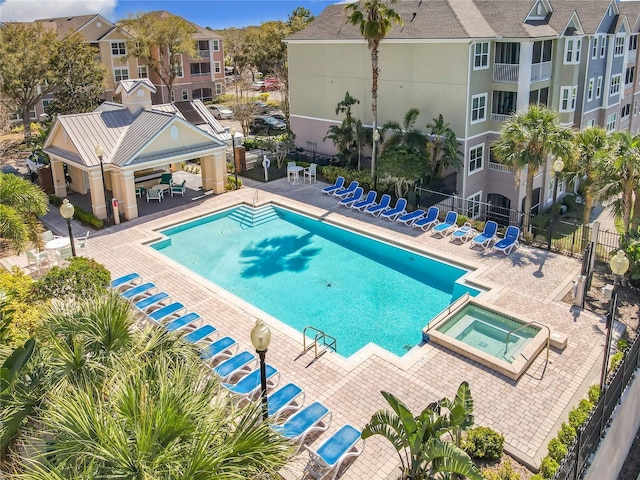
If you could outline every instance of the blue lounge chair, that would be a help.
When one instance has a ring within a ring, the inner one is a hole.
[[[378,216],[383,212],[390,209],[390,204],[391,198],[388,194],[384,194],[381,198],[380,202],[376,204],[370,206],[365,209],[364,212],[370,214],[374,216]]]
[[[417,220],[410,225],[416,228],[420,228],[426,232],[430,228],[439,223],[438,217],[439,215],[439,208],[432,205],[429,209],[425,217]]]
[[[140,298],[150,295],[152,290],[157,291],[157,286],[150,282],[146,282],[146,283],[135,286],[124,291],[120,293],[123,298],[134,301]]]
[[[458,215],[456,211],[449,211],[446,216],[444,222],[439,223],[434,226],[432,230],[432,236],[439,236],[443,237],[447,235],[457,228],[456,224]]]
[[[179,329],[189,327],[194,328],[196,323],[201,323],[202,319],[199,314],[192,312],[172,320],[165,325],[166,330],[170,332],[175,331]]]
[[[407,201],[403,198],[399,198],[396,203],[395,207],[391,209],[385,211],[380,214],[380,218],[386,218],[392,221],[396,220],[400,216],[406,213],[406,209]]]
[[[295,444],[302,444],[306,436],[315,431],[324,431],[328,429],[331,421],[332,414],[328,407],[317,401],[293,414],[283,425],[272,425],[272,428],[279,434]]]
[[[185,340],[191,343],[197,343],[205,341],[212,342],[214,334],[218,335],[217,334],[217,329],[210,325],[204,325],[183,337]]]
[[[402,215],[396,219],[397,222],[402,223],[408,226],[412,225],[412,223],[424,217],[426,211],[421,209],[417,209],[412,212]]]
[[[163,322],[170,320],[174,316],[179,316],[181,311],[186,311],[186,307],[182,303],[178,302],[174,302],[151,313],[147,315],[149,319],[153,321],[158,323]]]
[[[247,371],[251,371],[254,367],[250,366],[257,358],[251,353],[247,351],[243,351],[223,361],[213,369],[214,373],[219,377],[221,381],[227,381],[236,374],[246,370]]]
[[[305,393],[301,387],[294,383],[289,383],[268,395],[267,401],[269,417],[276,419],[280,416],[289,411],[295,411],[301,408],[304,401]]]
[[[368,193],[365,199],[354,203],[351,206],[352,209],[362,211],[366,208],[374,204],[377,196],[377,192],[371,189]]]
[[[347,188],[342,189],[338,190],[333,193],[333,196],[340,198],[345,198],[353,193],[357,189],[359,185],[359,181],[352,181]]]
[[[505,255],[509,255],[514,247],[515,249],[519,244],[518,240],[520,235],[520,228],[513,226],[509,226],[505,233],[505,237],[497,242],[494,246],[494,249],[501,251],[505,253]]]
[[[321,191],[326,194],[331,195],[336,191],[342,189],[345,181],[344,177],[340,176],[336,179],[336,180],[335,184],[327,187],[324,187]]]
[[[304,474],[308,473],[317,479],[322,479],[327,478],[333,471],[332,480],[335,479],[344,460],[350,457],[357,457],[364,451],[364,439],[361,447],[357,449],[357,445],[361,437],[361,432],[347,423],[321,444],[317,451],[305,446],[310,455],[310,459],[304,469]]]
[[[213,361],[221,357],[227,358],[233,356],[232,350],[237,350],[238,344],[233,338],[226,336],[207,346],[203,351],[201,355],[202,360]]]
[[[135,285],[142,281],[142,277],[137,273],[133,272],[126,275],[119,277],[115,279],[110,282],[110,288],[113,289],[130,288]]]
[[[487,221],[484,227],[483,232],[475,236],[471,241],[470,248],[472,248],[475,246],[479,246],[486,250],[495,240],[498,227],[497,223],[493,221]]]
[[[247,398],[252,397],[255,392],[261,387],[260,369],[256,369],[239,380],[236,384],[222,383],[222,386],[232,393],[238,395],[243,398]],[[273,386],[277,385],[280,372],[270,364],[265,365],[267,384]]]
[[[158,307],[161,302],[170,300],[169,294],[165,292],[160,292],[155,294],[138,301],[134,305],[135,308],[145,313],[149,311]]]
[[[457,240],[464,243],[476,236],[477,232],[469,222],[465,222],[463,226],[455,229],[451,234],[449,242],[453,242]]]
[[[339,205],[349,207],[354,203],[362,199],[364,191],[362,187],[357,187],[356,189],[351,195],[344,198],[339,201]]]

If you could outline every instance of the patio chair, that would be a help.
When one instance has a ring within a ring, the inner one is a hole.
[[[375,204],[376,199],[377,195],[377,191],[372,190],[368,192],[368,193],[365,199],[356,202],[351,205],[351,208],[355,210],[362,211],[370,206]]]
[[[449,241],[453,242],[457,240],[461,241],[461,243],[465,243],[471,239],[476,236],[477,232],[469,222],[465,222],[463,226],[459,227],[452,231],[451,236]]]
[[[275,391],[268,395],[267,399],[268,411],[268,416],[273,419],[276,420],[287,412],[299,410],[303,404],[305,396],[305,392],[301,387],[294,383],[288,383]]]
[[[82,252],[82,256],[86,256],[87,254],[87,245],[88,237],[91,231],[87,231],[84,237],[82,237],[78,238],[75,244],[76,250],[76,251],[79,255],[81,251]]]
[[[228,358],[234,355],[234,350],[237,351],[238,347],[236,340],[228,336],[221,338],[215,342],[210,343],[207,347],[202,350],[201,357],[202,359],[209,362],[214,362],[222,358]]]
[[[153,188],[151,189],[146,190],[146,199],[148,203],[151,200],[157,200],[160,202],[162,201],[164,194],[163,190]]]
[[[357,187],[356,189],[351,195],[344,198],[340,200],[338,204],[344,206],[349,207],[355,203],[356,202],[362,199],[364,191],[362,187]]]
[[[149,319],[156,323],[167,322],[171,320],[175,317],[179,317],[182,310],[186,311],[186,307],[182,303],[178,302],[174,302],[147,315]]]
[[[182,180],[184,181],[180,184],[172,184],[170,188],[171,196],[178,195],[184,196],[184,195],[186,191],[186,180]]]
[[[195,343],[205,342],[212,343],[214,339],[218,334],[217,330],[214,326],[210,325],[203,325],[195,330],[188,334],[183,337],[187,342],[197,344]]]
[[[56,250],[56,253],[58,266],[62,267],[65,263],[69,263],[72,258],[74,257],[72,247],[69,245]]]
[[[136,185],[135,190],[136,197],[142,198],[142,197],[146,190],[144,186],[137,186]]]
[[[197,325],[202,323],[202,319],[200,315],[194,312],[191,312],[172,320],[165,325],[165,329],[170,332],[185,328],[191,331],[196,329]]]
[[[222,386],[228,391],[240,397],[241,400],[251,398],[261,386],[260,370],[259,368],[252,371],[247,375],[241,378],[236,384],[222,383]],[[273,387],[277,385],[280,373],[276,368],[268,364],[265,367],[266,373],[267,385]]]
[[[439,223],[434,226],[432,230],[432,236],[438,236],[445,237],[450,233],[457,228],[457,223],[456,225],[458,214],[454,211],[449,211],[446,216],[444,222]]]
[[[46,230],[40,234],[40,236],[43,242],[47,242],[52,240],[56,237],[51,230]]]
[[[115,279],[110,282],[110,288],[115,290],[118,289],[128,289],[142,281],[142,277],[136,272],[133,272],[122,276]]]
[[[121,297],[132,301],[136,301],[145,297],[145,296],[149,296],[157,291],[157,287],[154,283],[150,282],[145,282],[147,283],[137,285],[130,288],[120,293]]]
[[[479,246],[486,250],[495,240],[498,227],[497,223],[494,221],[487,221],[484,227],[483,232],[475,236],[471,241],[470,248],[472,248],[475,246]]]
[[[289,182],[292,182],[294,178],[294,171],[290,168],[297,166],[296,163],[297,162],[288,162],[287,165],[287,177]]]
[[[322,189],[321,192],[330,195],[336,191],[343,188],[344,182],[345,181],[344,177],[340,176],[336,179],[336,180],[334,185],[329,186]]]
[[[159,183],[162,184],[171,185],[173,184],[173,180],[172,173],[166,173],[161,175],[161,179]]]
[[[50,264],[50,260],[46,252],[40,252],[35,249],[26,251],[26,254],[28,262],[28,267],[30,271],[34,267],[37,271],[40,276],[42,274],[41,269],[45,264],[48,265]]]
[[[520,245],[518,241],[520,234],[520,228],[513,226],[509,226],[505,233],[505,237],[496,243],[493,248],[497,250],[501,251],[505,253],[505,255],[509,255],[513,249]]]
[[[416,228],[420,228],[425,231],[428,231],[430,228],[439,223],[438,217],[439,215],[439,208],[434,206],[429,208],[426,216],[413,222],[411,226]]]
[[[235,375],[244,372],[250,372],[255,368],[256,358],[253,354],[247,351],[243,351],[223,361],[214,368],[213,372],[218,376],[221,381],[226,382]]]
[[[324,479],[333,472],[332,479],[335,479],[339,471],[341,465],[347,458],[360,456],[364,449],[364,439],[360,448],[355,448],[361,437],[361,432],[347,423],[321,444],[317,450],[313,450],[305,445],[305,449],[309,452],[310,458],[304,469],[304,474],[308,473],[317,479]]]
[[[316,181],[317,183],[317,164],[311,162],[310,166],[305,168],[303,172],[303,182],[306,182],[306,179],[309,178],[309,181],[311,185],[312,181]]]
[[[331,424],[332,413],[329,408],[317,401],[300,410],[289,418],[281,425],[274,424],[272,427],[276,432],[294,444],[302,444],[306,436],[313,432],[321,432],[327,430]]]
[[[149,313],[150,311],[163,307],[162,302],[166,301],[170,301],[170,295],[165,292],[159,292],[136,302],[134,305],[135,308],[144,313]]]
[[[345,198],[350,195],[356,190],[359,185],[359,181],[352,181],[347,188],[340,189],[335,191],[332,195],[338,198]]]
[[[406,209],[407,201],[403,198],[399,198],[397,201],[395,206],[391,209],[385,211],[380,214],[380,218],[386,218],[392,221],[396,220],[400,216],[406,213]]]
[[[374,216],[379,216],[383,212],[391,208],[390,205],[391,198],[389,194],[384,194],[381,198],[380,202],[376,204],[372,205],[368,207],[364,210],[365,213],[370,214]]]
[[[416,221],[424,217],[426,211],[421,209],[417,209],[412,212],[402,215],[396,219],[397,222],[402,223],[408,226],[410,226]]]

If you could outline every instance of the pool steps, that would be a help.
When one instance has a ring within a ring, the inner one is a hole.
[[[270,205],[263,206],[255,208],[243,205],[234,210],[229,216],[229,218],[235,220],[242,226],[249,227],[264,224],[279,217],[275,209]]]

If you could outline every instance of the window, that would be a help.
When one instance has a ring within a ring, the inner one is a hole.
[[[193,63],[190,65],[190,69],[191,75],[195,76],[206,75],[211,73],[211,67],[210,63],[206,62],[202,62],[204,63]],[[219,62],[215,62],[218,63],[219,66]]]
[[[217,62],[214,62],[214,72],[216,73],[220,73],[221,71],[221,63],[219,61],[215,61]]]
[[[42,99],[42,104],[43,110],[47,111],[46,110],[46,107],[51,103],[53,102],[53,99]]]
[[[200,89],[194,89],[192,92],[192,97],[195,99],[200,99],[204,101],[212,100],[212,89],[208,88],[204,88]]]
[[[625,117],[629,116],[631,106],[629,102],[628,104],[624,105],[621,110],[621,119],[625,118]]]
[[[546,196],[547,202],[549,202],[553,201],[553,190],[554,180],[553,178],[547,183]],[[553,176],[553,172],[551,175]]]
[[[214,39],[212,42],[213,51],[219,51],[219,40]]]
[[[626,69],[625,78],[625,84],[631,84],[634,82],[635,72],[635,66],[631,66]]]
[[[596,59],[597,58],[598,50],[598,42],[599,38],[598,36],[594,36],[593,38],[592,51],[592,59]]]
[[[543,105],[548,106],[548,94],[549,90],[548,86],[538,90],[531,91],[530,94],[529,104]]]
[[[472,96],[471,107],[471,124],[487,120],[486,119],[486,113],[487,93]]]
[[[590,119],[587,123],[587,127],[594,127],[595,125],[595,119]]]
[[[138,66],[138,77],[141,78],[148,78],[148,73],[147,66]]]
[[[616,95],[620,93],[621,74],[616,74],[611,77],[610,94],[610,96]]]
[[[545,41],[540,41],[534,42],[533,49],[532,64],[537,64],[545,62],[551,62],[552,42],[550,39]]]
[[[9,114],[9,120],[12,121],[23,120],[23,111],[21,108],[17,108],[14,112]],[[37,117],[35,106],[33,109],[29,111],[29,118],[36,121]]]
[[[189,99],[189,90],[187,89],[182,89],[182,100],[184,101],[188,101]]]
[[[111,47],[112,55],[116,56],[117,55],[126,55],[126,43],[124,42],[111,42]]]
[[[209,51],[209,42],[206,40],[200,40],[196,42],[196,48],[201,56],[207,55]]]
[[[474,50],[474,69],[477,70],[484,69],[488,68],[489,47],[489,43],[484,42],[482,43],[476,43]]]
[[[483,164],[484,144],[474,146],[469,148],[469,174],[472,174],[483,169]]]
[[[633,35],[629,37],[629,41],[628,48],[629,51],[633,51],[637,50],[638,36],[639,35]]]
[[[575,111],[576,99],[577,90],[577,86],[567,86],[565,87],[561,87],[561,95],[560,112],[566,112]]]
[[[215,83],[215,91],[218,95],[223,93],[222,83]]]
[[[581,39],[575,38],[565,39],[565,64],[575,64],[579,63],[580,57]]]
[[[600,39],[600,57],[602,58],[604,57],[606,52],[607,38],[606,36],[601,36]]]
[[[613,114],[608,115],[606,120],[606,124],[605,127],[607,131],[611,131],[615,130],[616,125],[617,115],[616,113],[611,113]]]
[[[172,89],[171,94],[171,101],[172,103],[175,102],[175,93]]]
[[[594,86],[595,82],[594,78],[590,78],[588,84],[587,97],[587,101],[591,101],[593,98],[594,90]]]
[[[115,67],[114,72],[115,81],[127,80],[129,78],[128,69],[126,68],[116,68]]]
[[[638,112],[638,100],[635,100],[634,103],[633,112],[633,116],[636,116]]]
[[[602,84],[603,78],[604,77],[600,76],[597,78],[596,93],[596,97],[598,100],[601,96],[602,88]]]
[[[516,109],[517,103],[517,92],[497,91],[493,91],[492,102],[492,113],[500,115],[512,115]]]
[[[519,64],[519,59],[520,43],[514,42],[509,43],[505,42],[497,42],[495,45],[495,52],[494,61],[495,63],[510,64]]]
[[[481,211],[482,191],[468,197],[467,202],[467,207],[466,216],[469,218],[476,218],[480,215]]]
[[[622,36],[616,36],[615,38],[614,51],[614,56],[620,56],[624,54],[625,38]]]

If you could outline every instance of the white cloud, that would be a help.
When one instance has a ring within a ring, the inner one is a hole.
[[[32,21],[38,19],[83,15],[99,13],[109,19],[113,19],[113,13],[118,0],[93,0],[89,1],[83,0],[0,0],[0,21],[4,22],[21,21]]]

